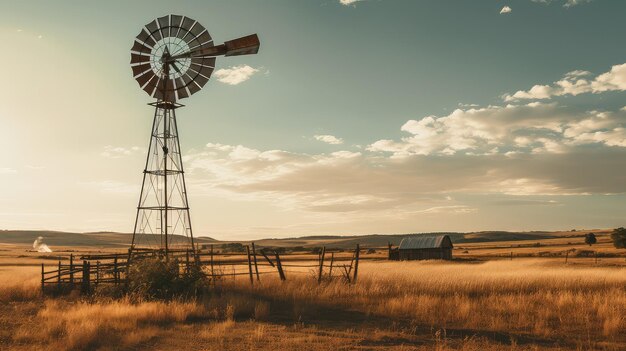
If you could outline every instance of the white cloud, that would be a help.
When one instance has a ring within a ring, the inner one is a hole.
[[[570,7],[578,5],[578,4],[587,3],[591,2],[593,0],[567,0],[565,4],[562,6],[566,7]]]
[[[214,74],[218,81],[226,84],[233,85],[237,85],[246,81],[250,79],[255,73],[259,72],[259,70],[250,66],[246,65],[240,65],[238,66],[234,66],[230,68],[222,69],[217,70]]]
[[[346,6],[353,5],[354,5],[358,2],[364,0],[339,0],[339,3]]]
[[[512,12],[512,11],[511,7],[507,6],[505,6],[501,9],[500,14],[508,14]]]
[[[445,117],[428,116],[418,120],[409,120],[400,129],[410,135],[397,140],[378,140],[367,147],[367,151],[391,154],[392,159],[418,155],[452,155],[456,154],[477,155],[501,154],[505,155],[551,153],[565,153],[574,146],[587,145],[599,145],[621,147],[626,146],[626,111],[605,112],[593,111],[582,111],[557,105],[556,103],[532,103],[521,105],[489,106],[484,108],[458,109]]]
[[[561,80],[555,82],[551,85],[536,85],[527,91],[520,90],[513,94],[508,94],[504,96],[504,100],[508,102],[527,99],[548,99],[557,96],[571,95],[574,96],[585,93],[599,93],[609,91],[622,91],[626,90],[626,63],[612,66],[611,70],[591,79],[586,78],[591,72],[578,70],[567,73]]]
[[[133,154],[140,153],[144,151],[145,149],[141,147],[136,146],[128,147],[117,147],[110,145],[106,145],[100,155],[107,158],[119,158],[129,156]]]
[[[314,135],[314,138],[319,141],[334,145],[338,145],[343,143],[343,139],[335,137],[336,136],[330,135]]]
[[[626,148],[581,148],[577,145],[570,145],[566,152],[545,152],[533,154],[532,148],[509,156],[499,153],[486,154],[418,155],[396,158],[368,152],[353,152],[346,150],[329,154],[307,154],[276,150],[258,150],[239,145],[209,144],[205,149],[188,154],[186,161],[189,184],[197,195],[213,196],[226,194],[249,199],[268,200],[280,207],[320,213],[397,212],[405,216],[439,213],[468,213],[474,211],[473,207],[459,202],[453,194],[557,195],[626,192],[622,174],[626,171],[619,161],[626,156]],[[245,150],[246,157],[241,157],[232,151]],[[607,169],[611,172],[601,171],[601,182],[598,171]],[[589,126],[592,130],[599,126]]]
[[[592,2],[594,0],[565,0],[563,6],[563,7],[567,8],[575,6],[579,4]],[[538,3],[549,4],[558,0],[530,0],[533,2]]]
[[[475,212],[478,210],[476,208],[472,208],[464,205],[456,205],[454,206],[438,206],[432,207],[422,210],[414,211],[417,213],[438,213],[459,214],[463,214]]]

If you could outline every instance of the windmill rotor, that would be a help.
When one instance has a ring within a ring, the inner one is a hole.
[[[136,37],[131,50],[131,65],[133,76],[144,91],[156,99],[172,102],[192,95],[200,90],[208,82],[215,67],[215,56],[223,55],[228,56],[256,54],[259,48],[259,41],[256,34],[229,41],[223,44],[215,46],[212,38],[204,26],[189,17],[178,15],[167,15],[156,19],[145,25]]]

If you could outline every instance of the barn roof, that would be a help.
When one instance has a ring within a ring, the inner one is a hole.
[[[448,235],[441,235],[437,236],[422,236],[403,238],[399,245],[399,249],[422,249],[435,248],[452,247],[452,243]]]

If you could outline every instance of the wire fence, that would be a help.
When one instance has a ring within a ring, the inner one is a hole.
[[[367,252],[371,253],[389,248],[372,247],[362,248],[358,243],[353,250],[327,249],[323,246],[319,253],[285,253],[282,248],[272,249],[265,248],[258,250],[254,243],[244,246],[244,252],[225,252],[219,251],[211,245],[201,250],[169,250],[167,257],[162,250],[134,250],[127,253],[82,255],[77,256],[71,255],[54,266],[41,264],[41,290],[70,290],[80,287],[81,292],[88,293],[101,284],[107,284],[117,286],[127,284],[129,271],[134,262],[153,257],[166,257],[170,260],[176,260],[179,265],[179,274],[187,274],[194,266],[199,268],[212,284],[225,279],[235,279],[246,275],[252,285],[260,281],[262,276],[274,275],[283,281],[293,274],[307,274],[321,282],[327,279],[341,279],[348,283],[353,283],[357,281],[360,260],[384,260],[388,258],[371,255],[362,256]]]

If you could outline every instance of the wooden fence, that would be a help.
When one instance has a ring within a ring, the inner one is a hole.
[[[360,252],[365,250],[357,244],[354,250],[347,251],[322,247],[320,253],[280,253],[276,250],[259,249],[253,244],[245,246],[245,252],[239,253],[218,252],[212,245],[206,249],[193,251],[189,250],[170,250],[169,259],[176,259],[179,264],[181,275],[187,272],[195,265],[199,265],[203,274],[208,277],[212,284],[224,279],[235,279],[239,276],[247,276],[251,284],[260,281],[262,276],[273,275],[284,281],[293,274],[306,274],[320,283],[325,280],[342,279],[349,283],[355,283],[358,277],[359,261],[363,259]],[[73,254],[69,256],[69,260],[59,261],[58,265],[50,266],[41,265],[41,290],[54,290],[73,289],[80,286],[81,292],[88,293],[101,284],[121,285],[127,282],[128,271],[133,262],[147,258],[163,255],[163,251],[153,250],[135,250],[130,254],[112,254],[82,255],[77,262]],[[366,260],[383,260],[387,257],[370,257]],[[388,248],[368,248],[369,253],[373,250],[384,250]]]

